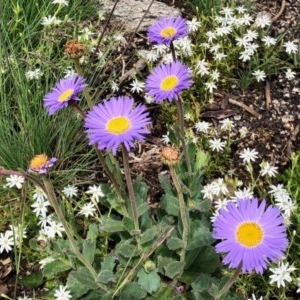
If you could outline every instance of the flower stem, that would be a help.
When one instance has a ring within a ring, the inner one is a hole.
[[[180,262],[184,263],[185,261],[186,252],[188,236],[189,232],[188,216],[187,209],[185,203],[181,185],[179,179],[175,170],[173,166],[170,166],[170,173],[175,187],[178,195],[179,204],[181,221],[183,226],[182,241],[183,242],[182,249],[180,255]]]
[[[178,101],[175,101],[177,106],[178,117],[179,123],[179,135],[182,145],[184,155],[187,165],[188,171],[190,174],[192,170],[191,167],[190,158],[189,158],[187,149],[184,136],[184,120],[183,105],[180,97],[179,96]],[[173,60],[173,61],[177,61],[175,48],[173,42],[173,40],[170,44],[170,48]]]
[[[214,299],[217,300],[219,300],[223,294],[225,294],[227,292],[238,277],[242,269],[242,264],[241,262],[235,271],[226,283],[222,288],[218,294]]]
[[[178,117],[179,123],[179,136],[181,141],[183,152],[186,162],[188,170],[189,173],[193,172],[192,171],[190,159],[188,154],[187,147],[185,142],[184,133],[184,124],[183,107],[182,102],[180,96],[178,100],[179,101],[175,101],[177,106]]]
[[[95,280],[96,281],[97,274],[95,270],[92,266],[84,257],[81,253],[78,248],[72,232],[65,218],[60,209],[52,184],[44,175],[43,177],[43,181],[48,197],[49,195],[49,200],[59,220],[62,224],[63,226],[73,251],[76,256],[89,271],[92,276]],[[98,286],[102,289],[106,291],[110,290],[104,285],[98,282],[97,281]]]
[[[136,203],[133,186],[132,180],[130,172],[129,159],[127,150],[122,142],[122,152],[124,168],[125,175],[128,191],[131,209],[134,223],[135,230],[135,234],[138,236],[140,232],[138,218]]]

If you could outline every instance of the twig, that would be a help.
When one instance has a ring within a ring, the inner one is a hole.
[[[228,98],[229,103],[236,105],[242,108],[247,111],[254,116],[259,119],[263,116],[250,107],[246,105],[240,101],[231,98],[234,97],[234,96],[226,94],[216,93],[215,91],[214,96],[215,96],[219,98],[229,97]]]
[[[99,49],[100,45],[101,42],[104,36],[104,32],[105,34],[107,27],[108,29],[108,24],[109,24],[115,10],[119,0],[115,0],[114,6],[113,7],[110,12],[109,16],[105,23],[104,27],[98,40],[97,46],[96,47],[94,53],[97,53]]]
[[[257,112],[250,107],[239,101],[235,100],[231,98],[229,98],[229,103],[236,105],[242,108],[247,111],[254,116],[259,119],[263,116]]]
[[[268,81],[266,81],[265,90],[266,105],[266,109],[269,109],[270,108],[271,100],[270,86],[270,82]]]
[[[284,10],[286,5],[286,0],[282,0],[280,9],[278,13],[272,18],[272,22],[274,22],[280,17]]]

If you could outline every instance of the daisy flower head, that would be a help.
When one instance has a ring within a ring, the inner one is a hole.
[[[151,123],[148,114],[144,105],[138,105],[134,108],[134,99],[124,96],[120,96],[118,97],[113,97],[108,100],[104,100],[104,102],[93,107],[93,110],[88,112],[84,125],[90,141],[90,144],[98,144],[98,149],[101,150],[105,149],[112,150],[113,154],[115,155],[119,146],[123,143],[128,151],[134,146],[134,140],[144,141],[144,135],[149,133],[149,130],[144,127]]]
[[[236,268],[241,265],[243,273],[250,272],[254,270],[258,273],[262,273],[267,268],[267,264],[283,257],[285,251],[288,245],[288,241],[286,232],[286,228],[283,224],[283,219],[279,209],[271,205],[266,208],[266,201],[259,202],[257,198],[249,199],[246,198],[237,200],[237,203],[229,202],[226,209],[221,209],[213,225],[214,232],[213,237],[221,240],[216,246],[216,252],[226,254],[223,260],[223,264],[229,264],[229,268]]]
[[[187,89],[193,84],[191,72],[188,67],[182,64],[178,60],[169,64],[163,64],[155,68],[147,78],[145,87],[149,95],[154,97],[156,102],[160,103],[166,99],[171,102],[178,99],[179,95],[184,89]]]
[[[180,16],[176,17],[178,18],[170,17],[163,17],[155,22],[155,23],[148,28],[147,34],[150,41],[159,44],[166,44],[170,45],[171,42],[176,39],[187,36],[188,35],[189,27],[185,19]]]
[[[28,171],[30,173],[35,172],[41,174],[46,174],[48,168],[52,167],[57,160],[58,159],[54,157],[50,158],[45,154],[40,154],[35,156],[30,160]]]
[[[78,75],[74,75],[66,78],[61,79],[52,89],[52,91],[46,94],[44,98],[44,108],[48,109],[48,112],[51,117],[57,111],[64,108],[68,106],[71,100],[81,101],[77,96],[87,85],[84,78]]]

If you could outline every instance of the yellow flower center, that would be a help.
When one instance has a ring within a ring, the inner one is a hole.
[[[43,154],[38,155],[34,156],[34,158],[30,161],[29,168],[34,170],[38,170],[45,165],[48,161],[49,160],[47,155]]]
[[[244,246],[249,248],[258,246],[262,241],[264,237],[264,233],[262,227],[258,224],[255,222],[245,222],[241,224],[237,227],[236,233],[236,237],[238,242]]]
[[[131,126],[131,124],[130,120],[126,117],[125,117],[119,116],[121,117],[115,117],[109,120],[106,125],[106,130],[110,133],[117,135],[123,134],[129,130]]]
[[[65,91],[59,96],[58,100],[59,102],[63,102],[68,101],[74,92],[74,90],[73,89],[69,89]]]
[[[176,33],[177,32],[175,28],[173,27],[168,27],[164,29],[160,32],[160,33],[162,37],[167,38],[173,37]]]
[[[166,91],[170,91],[174,89],[177,85],[179,81],[178,77],[174,75],[171,75],[167,77],[162,81],[160,86],[162,90]]]

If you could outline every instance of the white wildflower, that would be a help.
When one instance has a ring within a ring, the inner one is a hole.
[[[257,82],[263,81],[266,77],[266,75],[264,71],[262,70],[257,70],[251,74],[254,75],[256,78]]]
[[[217,87],[215,83],[213,82],[206,82],[205,85],[206,89],[210,92],[208,93],[213,93],[214,89],[218,88]]]
[[[43,18],[41,23],[42,25],[48,27],[46,26],[59,25],[62,21],[57,18],[55,17],[57,16],[48,16]]]
[[[196,66],[197,72],[198,75],[199,73],[201,77],[202,76],[209,74],[209,64],[203,59],[199,61]]]
[[[290,68],[288,68],[285,73],[285,75],[286,79],[291,80],[295,78],[296,72],[292,71],[292,69]]]
[[[118,92],[119,91],[119,87],[117,83],[114,81],[112,81],[111,84],[110,89],[111,87],[112,92]]]
[[[286,42],[282,45],[285,47],[285,51],[289,54],[296,53],[298,52],[298,45],[293,41],[290,41]]]
[[[131,83],[130,85],[131,87],[130,91],[133,92],[138,92],[136,93],[142,92],[145,85],[145,83],[136,79],[134,79]]]
[[[248,29],[246,32],[245,36],[248,40],[250,42],[257,38],[258,36],[258,32],[254,30]]]
[[[240,19],[241,26],[242,25],[250,25],[253,20],[252,16],[250,14],[246,13],[242,15]]]
[[[220,121],[221,126],[221,130],[225,130],[224,131],[228,130],[228,131],[232,130],[234,126],[234,122],[231,120],[227,118],[225,119]]]
[[[76,186],[72,185],[67,185],[67,186],[63,188],[62,192],[65,196],[70,198],[75,197],[77,196],[78,192],[78,188]]]
[[[43,75],[43,71],[42,73],[41,69],[38,68],[32,71],[30,70],[25,73],[25,77],[29,80],[38,79]]]
[[[4,233],[0,233],[0,253],[3,253],[4,249],[7,252],[11,251],[14,244],[14,239],[11,231],[7,231],[3,234]]]
[[[205,121],[200,121],[196,123],[195,126],[197,132],[209,133],[208,132],[208,131],[211,126],[211,124]]]
[[[186,22],[189,28],[189,32],[193,32],[197,31],[200,26],[201,25],[199,21],[197,21],[197,20],[194,16],[194,18],[191,19],[193,20],[189,20]]]
[[[45,232],[46,230],[47,235],[50,239],[55,237],[57,234],[60,237],[62,237],[62,232],[64,232],[65,231],[61,223],[55,222],[57,221],[51,220],[53,221],[50,221],[48,226],[45,227]]]
[[[261,40],[264,42],[265,46],[269,47],[270,46],[275,45],[277,41],[276,38],[275,38],[268,36],[264,36]]]
[[[235,201],[239,199],[252,199],[254,197],[253,194],[253,193],[250,188],[245,187],[244,189],[240,189],[234,192],[234,196],[231,199]]]
[[[37,200],[30,206],[35,209],[33,211],[36,215],[38,217],[40,216],[45,217],[48,211],[48,206],[50,206],[50,204],[48,200]]]
[[[53,0],[52,3],[53,4],[58,4],[62,6],[68,6],[69,2],[68,0]]]
[[[60,285],[58,289],[56,289],[54,294],[55,300],[68,300],[72,299],[72,297],[70,293],[71,292],[67,290],[67,287],[65,287],[61,285]]]
[[[257,27],[262,28],[264,28],[271,25],[271,16],[270,18],[269,14],[262,12],[263,13],[259,13],[256,18],[254,23]]]
[[[66,68],[63,73],[64,73],[64,78],[72,77],[73,76],[77,74],[75,70],[71,67],[70,66]]]
[[[220,76],[220,72],[216,69],[214,70],[212,70],[210,76],[213,81],[217,82],[219,80]]]
[[[91,202],[84,204],[78,214],[79,215],[84,215],[86,218],[90,216],[93,216],[95,211],[96,211],[96,210],[92,202]]]
[[[93,201],[99,202],[99,197],[103,197],[105,196],[104,193],[103,194],[100,184],[99,186],[93,185],[88,187],[88,191],[86,191],[86,194],[90,194],[92,196],[91,199]]]
[[[292,280],[291,273],[295,271],[297,269],[292,265],[290,266],[288,262],[285,263],[281,261],[277,266],[277,267],[270,268],[270,271],[274,274],[270,275],[270,283],[276,283],[278,288],[283,287],[285,287],[286,282],[291,282]]]
[[[221,139],[217,138],[212,138],[214,139],[209,140],[209,147],[214,151],[221,152],[224,148],[226,144],[226,143],[224,140],[222,143]]]
[[[254,162],[255,162],[255,161],[258,157],[258,152],[254,149],[251,150],[248,148],[245,149],[244,148],[239,157],[242,158],[244,163],[250,163],[251,161]]]
[[[32,196],[34,200],[39,201],[45,201],[47,199],[47,195],[45,193],[41,188],[37,187],[36,187],[34,191],[33,196]]]
[[[6,183],[5,187],[7,187],[11,188],[15,187],[19,189],[21,189],[23,184],[25,180],[23,176],[15,175],[11,175],[7,177],[6,178],[7,185]]]
[[[220,61],[228,56],[224,53],[222,52],[218,52],[214,54],[214,58],[216,61]]]
[[[260,173],[263,176],[273,177],[276,176],[278,167],[272,166],[268,163],[270,162],[263,161],[260,165],[261,168]]]
[[[162,143],[166,145],[170,144],[169,131],[166,131],[168,132],[164,135],[162,135]]]

